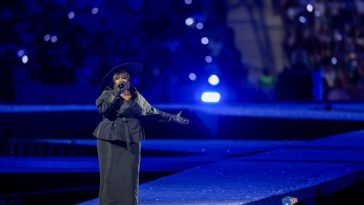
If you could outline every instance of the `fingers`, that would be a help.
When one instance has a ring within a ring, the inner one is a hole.
[[[179,116],[183,113],[182,112],[183,111],[178,112],[177,116]]]

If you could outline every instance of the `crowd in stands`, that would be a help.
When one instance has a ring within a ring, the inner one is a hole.
[[[144,64],[144,69],[133,73],[133,83],[146,94],[151,101],[162,102],[177,102],[179,96],[186,96],[191,94],[186,88],[192,83],[188,76],[192,72],[198,76],[197,80],[202,80],[212,72],[230,80],[237,76],[236,70],[242,70],[240,55],[234,45],[232,30],[226,26],[226,19],[227,11],[224,1],[190,1],[176,0],[162,2],[154,0],[101,1],[97,0],[83,1],[70,1],[64,0],[48,1],[6,0],[0,4],[0,23],[4,32],[0,32],[0,55],[2,56],[0,68],[0,101],[13,102],[22,94],[18,92],[20,86],[26,87],[35,85],[46,86],[52,85],[91,86],[97,87],[102,77],[109,69],[124,62],[137,61]],[[201,45],[201,39],[204,35],[209,38],[209,45]],[[187,17],[193,17],[195,21],[188,27],[185,22]],[[212,56],[213,63],[206,63],[206,56]],[[196,28],[196,23],[201,23],[200,28]],[[182,92],[182,95],[175,95]]]
[[[298,0],[286,0],[280,2],[280,6],[277,10],[282,16],[285,34],[283,42],[283,48],[288,60],[290,69],[307,70],[319,72],[322,74],[325,88],[324,99],[329,100],[364,100],[364,93],[364,2],[361,0],[350,0],[346,1],[334,0],[314,0],[310,1]]]

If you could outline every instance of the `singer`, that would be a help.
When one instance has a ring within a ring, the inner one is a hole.
[[[181,116],[181,112],[175,115],[160,111],[149,104],[145,98],[139,93],[135,87],[131,87],[130,82],[130,75],[126,70],[136,65],[135,63],[127,63],[114,68],[104,77],[103,82],[107,76],[112,76],[112,80],[108,87],[102,89],[101,95],[97,98],[96,103],[97,108],[103,119],[96,128],[93,133],[97,140],[97,145],[100,173],[99,205],[138,205],[138,192],[140,159],[141,141],[145,139],[144,129],[139,119],[144,116],[150,116],[154,119],[161,121],[173,122],[183,125],[187,125],[189,120]]]

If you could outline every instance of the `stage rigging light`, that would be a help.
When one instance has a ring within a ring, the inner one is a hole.
[[[206,63],[211,63],[212,61],[212,57],[210,56],[206,56],[205,59]]]
[[[197,78],[197,77],[195,73],[191,73],[189,74],[189,78],[191,81],[195,81]]]
[[[69,19],[73,19],[75,16],[75,12],[72,11],[68,13],[68,17]]]
[[[184,0],[185,4],[189,5],[192,4],[192,0]]]
[[[196,24],[196,28],[199,30],[202,30],[204,26],[203,23],[200,22]]]
[[[44,40],[45,42],[49,41],[51,37],[50,34],[46,34],[45,36],[44,34]]]
[[[19,57],[23,57],[25,53],[26,52],[22,49],[20,49],[19,51],[18,49],[17,56]]]
[[[307,4],[306,8],[308,12],[312,12],[314,8],[313,7],[311,4]]]
[[[209,39],[206,37],[202,37],[201,39],[201,43],[205,45],[207,45],[209,43]]]
[[[93,7],[95,8],[92,8],[91,13],[95,15],[96,14],[100,11],[99,10],[97,7]]]
[[[52,36],[51,38],[51,42],[54,43],[56,43],[58,39],[57,36]]]
[[[194,21],[194,19],[190,17],[186,19],[185,22],[186,25],[189,26],[193,25]]]
[[[208,82],[212,85],[214,86],[218,84],[219,84],[220,80],[218,76],[214,74],[212,75],[208,78]]]
[[[22,63],[25,64],[29,61],[27,60],[29,60],[27,55],[24,55],[22,58]]]
[[[203,94],[201,96],[201,101],[205,103],[215,103],[219,102],[221,97],[219,92],[203,92]]]
[[[306,18],[304,16],[300,16],[299,19],[300,22],[302,23],[306,23]]]

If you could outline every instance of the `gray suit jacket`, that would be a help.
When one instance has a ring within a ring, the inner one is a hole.
[[[138,143],[145,138],[145,133],[140,121],[138,118],[141,116],[157,116],[157,119],[165,121],[173,121],[173,116],[157,109],[150,105],[147,101],[133,86],[130,90],[133,97],[131,101],[125,101],[121,98],[114,95],[114,91],[109,88],[103,91],[96,101],[96,105],[100,114],[103,116],[103,120],[98,125],[92,134],[97,138],[107,140],[118,140],[128,142],[134,142]]]

